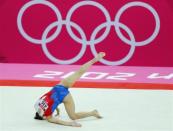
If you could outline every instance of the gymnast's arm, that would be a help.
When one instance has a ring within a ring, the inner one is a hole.
[[[60,120],[59,118],[50,116],[48,117],[46,117],[46,119],[48,122],[62,125],[67,126],[80,127],[81,127],[81,124],[78,123],[74,121],[68,121]]]

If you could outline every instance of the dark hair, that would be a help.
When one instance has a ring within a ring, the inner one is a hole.
[[[36,111],[34,119],[40,120],[44,120],[43,117],[41,117]]]

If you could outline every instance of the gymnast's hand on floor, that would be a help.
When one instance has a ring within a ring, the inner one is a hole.
[[[71,126],[76,127],[81,127],[82,125],[81,124],[76,122],[77,121],[72,121],[71,124]]]

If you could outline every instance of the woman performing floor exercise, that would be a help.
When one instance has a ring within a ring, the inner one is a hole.
[[[35,119],[42,120],[47,120],[47,121],[52,123],[59,124],[67,126],[81,127],[81,124],[78,123],[74,120],[88,117],[93,116],[97,118],[101,118],[97,110],[95,110],[88,112],[75,112],[75,105],[71,94],[68,89],[69,88],[73,86],[76,81],[77,80],[95,63],[97,62],[105,56],[105,54],[104,52],[100,52],[97,56],[80,67],[75,73],[68,77],[64,79],[58,84],[55,86],[48,92],[38,99],[34,106],[36,111],[35,118]],[[56,109],[58,115],[59,115],[59,111],[58,106],[60,104],[63,103],[65,107],[67,113],[70,119],[71,117],[72,121],[67,121],[61,120],[53,115],[53,113]]]

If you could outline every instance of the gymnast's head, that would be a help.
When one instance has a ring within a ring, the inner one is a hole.
[[[43,120],[45,119],[41,116],[40,116],[38,112],[36,112],[35,115],[34,119],[39,120]]]

